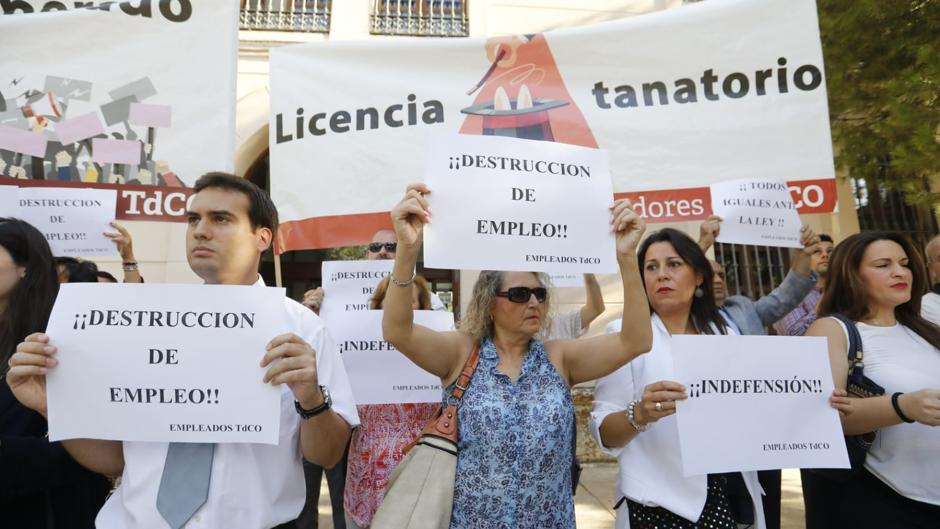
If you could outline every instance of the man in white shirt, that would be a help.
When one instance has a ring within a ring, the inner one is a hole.
[[[934,282],[931,292],[924,295],[922,299],[922,316],[926,319],[940,326],[940,234],[929,241],[925,250],[927,265]]]
[[[186,444],[89,440],[68,440],[62,443],[76,461],[93,471],[112,476],[121,476],[121,485],[103,507],[95,522],[99,529],[205,528],[210,529],[268,529],[297,517],[304,503],[304,483],[301,458],[329,467],[339,460],[358,419],[351,391],[339,352],[319,318],[300,304],[285,298],[285,314],[293,332],[272,338],[266,351],[257,351],[258,361],[267,369],[263,381],[282,387],[279,445],[237,443],[209,445],[208,458],[201,459],[204,474],[189,479],[207,482],[195,503],[188,497],[181,508],[166,500],[175,492],[160,486],[170,473],[179,473],[170,463],[170,454]],[[186,250],[190,268],[208,284],[265,285],[257,273],[261,254],[270,246],[277,229],[277,212],[269,197],[252,183],[232,175],[211,172],[198,180],[187,216]],[[54,347],[45,335],[34,334],[16,348],[6,380],[20,403],[46,415],[45,369],[54,369]]]
[[[580,308],[572,311],[555,315],[552,319],[548,334],[544,340],[565,339],[576,339],[586,332],[592,322],[605,311],[605,304],[601,288],[595,274],[584,274],[584,279],[586,300],[584,305]]]

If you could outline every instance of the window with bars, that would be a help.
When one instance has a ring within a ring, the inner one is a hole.
[[[790,263],[789,252],[784,248],[750,245],[741,245],[722,243],[716,243],[714,249],[716,261],[724,267],[726,288],[729,296],[738,295],[743,295],[755,300],[769,293],[781,283],[789,270]]]
[[[917,248],[923,249],[927,242],[938,233],[938,221],[930,207],[910,204],[906,201],[904,192],[885,185],[884,181],[889,179],[887,167],[882,167],[879,175],[872,178],[851,178],[851,183],[856,205],[860,229],[864,231],[871,230],[886,230],[902,232],[909,236]],[[920,192],[930,193],[929,182],[924,178]]]
[[[380,35],[436,36],[443,37],[468,37],[468,21],[467,0],[371,0],[370,33]]]
[[[245,30],[277,31],[319,33],[328,33],[330,29],[331,9],[332,0],[240,0],[240,29]]]

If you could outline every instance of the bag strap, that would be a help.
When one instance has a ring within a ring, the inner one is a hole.
[[[476,343],[467,360],[460,374],[454,384],[454,388],[448,397],[446,403],[439,415],[426,426],[419,437],[426,435],[432,435],[450,440],[455,444],[457,443],[457,410],[466,391],[470,384],[479,362],[479,343]]]
[[[864,370],[862,339],[855,322],[845,315],[840,313],[835,313],[828,315],[838,320],[844,325],[848,337],[847,352],[849,367],[849,378],[862,375]]]

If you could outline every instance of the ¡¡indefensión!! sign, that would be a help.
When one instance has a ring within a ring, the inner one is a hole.
[[[828,402],[834,388],[825,338],[814,337],[678,335],[671,338],[675,380],[687,388],[688,399],[677,402],[676,415],[684,474],[688,476],[713,473],[790,468],[849,468],[848,459],[838,412]]]

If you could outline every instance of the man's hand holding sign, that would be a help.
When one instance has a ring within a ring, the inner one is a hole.
[[[278,336],[268,343],[264,356],[260,364],[262,368],[267,368],[263,381],[272,385],[287,384],[301,408],[306,409],[314,409],[323,405],[326,398],[318,383],[316,359],[316,351],[303,339],[292,333],[286,333]]]

